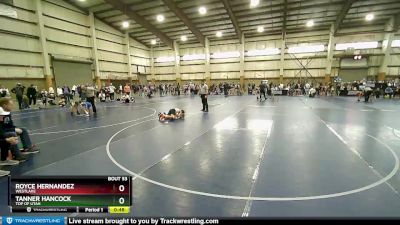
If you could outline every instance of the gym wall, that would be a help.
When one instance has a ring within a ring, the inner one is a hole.
[[[40,87],[45,87],[44,66],[41,44],[39,38],[38,16],[36,14],[36,0],[15,0],[12,8],[17,14],[17,18],[0,16],[0,82],[10,88],[18,81],[27,86],[34,81]],[[92,46],[89,16],[83,12],[64,1],[56,0],[41,0],[42,7],[47,49],[50,55],[61,55],[69,57],[95,58]],[[130,38],[129,53],[125,35],[95,18],[95,31],[101,81],[114,80],[124,82],[129,81],[128,72],[130,66],[133,80],[137,80],[137,72],[146,76],[148,80],[152,80],[151,71],[150,48],[149,48]],[[296,54],[296,59],[290,54],[285,53],[283,66],[284,72],[284,81],[294,79],[299,76],[303,77],[312,76],[316,79],[322,79],[325,75],[327,52],[309,54]],[[268,56],[245,57],[244,76],[246,80],[271,79],[279,79],[279,70],[281,66],[280,55]],[[343,28],[340,35],[335,38],[337,43],[364,41],[381,41],[385,38],[382,33],[376,33],[383,27],[375,25],[352,28]],[[300,31],[286,34],[286,47],[306,44],[321,44],[328,45],[329,37],[329,28],[324,27],[316,29]],[[229,59],[211,59],[210,66],[211,80],[238,80],[240,76],[239,57]],[[205,79],[205,60],[181,61],[180,69],[181,79],[185,81],[194,80],[199,81]],[[245,38],[245,51],[273,47],[281,48],[281,34],[260,36],[252,38]],[[161,63],[154,62],[154,69],[155,81],[176,81],[175,62]],[[241,46],[237,39],[224,39],[210,38],[210,53],[240,50]],[[368,55],[368,76],[372,77],[377,75],[383,57],[381,49],[360,50],[361,54]],[[393,48],[389,62],[387,77],[398,77],[400,73],[400,48]],[[206,50],[199,44],[179,44],[179,55],[192,54],[202,54]],[[154,58],[161,56],[174,56],[174,52],[170,48],[154,46]],[[342,51],[334,51],[334,58],[331,76],[337,75],[340,67],[339,63]],[[299,61],[307,66],[308,72],[301,68]],[[400,39],[400,33],[396,33],[394,39]],[[96,72],[92,69],[92,75]],[[356,32],[364,34],[353,34]]]

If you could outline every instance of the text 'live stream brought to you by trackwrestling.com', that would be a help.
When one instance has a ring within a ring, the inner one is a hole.
[[[7,217],[1,217],[1,225],[44,225],[50,224],[61,225],[72,225],[91,224],[95,225],[99,224],[120,225],[126,224],[141,225],[149,225],[172,224],[196,224],[200,225],[213,224],[221,224],[219,219],[206,218],[161,218],[163,217],[155,218],[137,218],[129,217],[107,218],[101,218],[97,217],[95,218],[71,217],[49,216],[18,216],[14,217],[11,216]]]

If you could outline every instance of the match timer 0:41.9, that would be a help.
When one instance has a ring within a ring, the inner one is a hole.
[[[88,212],[92,211],[97,212],[104,212],[111,211],[112,207],[124,212],[128,210],[132,203],[131,182],[132,180],[130,176],[100,176],[56,177],[43,176],[39,177],[11,177],[9,180],[9,205],[15,212],[20,211],[24,212],[26,208],[30,212],[68,212],[76,210],[82,212],[82,208],[91,208]],[[95,209],[97,206],[99,210]],[[102,210],[106,208],[109,210]]]

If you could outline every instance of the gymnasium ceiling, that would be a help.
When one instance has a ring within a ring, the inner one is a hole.
[[[147,46],[151,46],[151,40],[157,40],[157,46],[167,46],[171,47],[174,40],[182,43],[181,36],[185,35],[188,39],[183,43],[199,43],[204,45],[204,36],[210,40],[223,39],[240,39],[242,32],[246,38],[274,34],[293,33],[321,30],[329,31],[331,24],[336,24],[336,35],[340,35],[342,30],[348,28],[373,27],[381,27],[374,32],[384,32],[385,23],[392,17],[396,15],[395,32],[400,24],[400,0],[394,0],[260,0],[257,6],[251,7],[250,2],[255,0],[65,0],[87,11],[93,11],[97,18],[123,32],[128,32],[131,37]],[[370,13],[374,13],[374,20],[366,21],[365,16]],[[206,14],[201,15],[198,9],[202,6],[206,8]],[[162,14],[165,18],[163,22],[157,21],[157,15]],[[315,24],[311,27],[307,27],[306,23],[312,19]],[[129,28],[121,27],[124,20],[129,22]],[[222,37],[216,37],[216,31],[222,32]],[[261,26],[265,29],[262,33],[256,30]]]

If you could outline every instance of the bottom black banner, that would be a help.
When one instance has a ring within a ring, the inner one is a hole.
[[[385,218],[381,219],[375,218],[349,219],[341,219],[335,218],[328,221],[328,218],[320,219],[290,218],[292,219],[281,218],[277,219],[251,218],[172,218],[156,217],[142,218],[120,217],[107,218],[103,217],[67,217],[57,216],[59,217],[51,216],[7,216],[5,217],[0,217],[0,224],[7,225],[54,225],[77,224],[81,225],[83,224],[122,225],[126,224],[141,225],[168,225],[172,224],[176,225],[183,224],[210,225],[221,224],[248,224],[246,223],[254,224],[259,223],[264,225],[267,224],[282,224],[286,225],[295,223],[314,224],[341,224],[339,225],[348,224],[353,224],[359,222],[364,225],[369,223],[374,224],[399,224],[399,218],[395,218],[389,219]]]
[[[90,218],[68,217],[66,221],[67,223],[72,225],[81,224],[115,224],[120,225],[124,224],[143,225],[148,225],[189,224],[207,225],[222,224],[246,224],[250,223],[271,224],[283,224],[294,223],[319,224],[347,224],[346,221],[353,224],[359,222],[364,224],[369,222],[382,224],[383,223],[395,224],[399,224],[400,218],[384,219],[376,218],[372,218],[340,219],[336,218],[332,219],[328,218],[316,218],[312,219],[306,218],[290,218],[292,219],[282,218],[269,219],[267,218],[165,218],[161,217],[145,218],[131,218],[127,217],[115,218]]]

